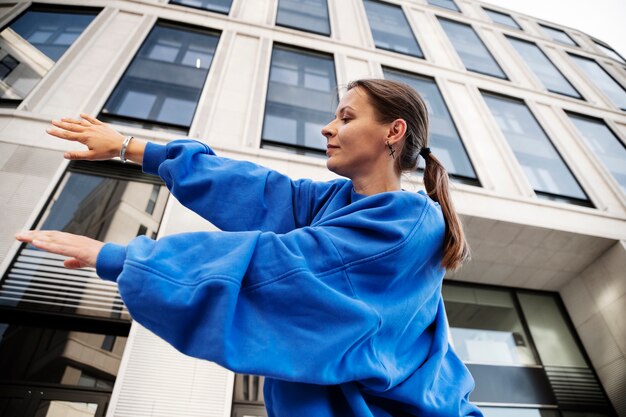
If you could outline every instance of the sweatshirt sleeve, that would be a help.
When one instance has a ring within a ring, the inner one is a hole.
[[[212,223],[222,230],[233,231],[262,230],[285,233],[296,228],[308,225],[315,214],[337,187],[337,181],[325,183],[304,179],[295,181],[277,172],[247,161],[240,161],[219,157],[205,144],[191,140],[177,140],[164,145],[148,143],[145,150],[143,162],[143,170],[148,173],[160,176],[174,196],[184,205]]]
[[[372,346],[373,337],[381,327],[381,317],[375,309],[355,295],[346,270],[349,265],[371,262],[371,273],[376,274],[376,261],[380,254],[401,244],[408,227],[377,220],[384,210],[365,213],[366,219],[353,226],[348,216],[335,219],[323,226],[302,228],[282,235],[269,232],[200,232],[168,236],[155,241],[142,237],[136,238],[126,247],[110,244],[105,245],[98,258],[97,271],[104,278],[117,281],[120,294],[134,319],[187,355],[213,361],[236,372],[263,375],[281,379],[318,384],[336,384],[359,379],[386,386],[388,377]],[[345,254],[338,253],[337,246],[344,245]]]

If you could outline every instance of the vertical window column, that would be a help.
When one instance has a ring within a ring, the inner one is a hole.
[[[560,200],[580,205],[591,206],[587,196],[541,127],[523,101],[488,93],[483,93],[484,98],[491,112],[528,179],[538,196],[553,200]]]
[[[363,2],[376,47],[378,48],[413,56],[423,58],[423,53],[413,33],[406,17],[401,7],[373,0],[364,0]]]
[[[330,34],[330,27],[327,0],[279,0],[276,22],[277,25],[329,36]]]
[[[100,116],[103,120],[146,128],[160,127],[164,129],[187,133],[192,121],[215,51],[219,35],[208,31],[171,25],[160,21],[152,30],[104,106]]]
[[[439,18],[440,24],[446,33],[467,70],[500,78],[507,79],[507,77],[485,45],[470,25],[443,18]]]
[[[320,131],[333,117],[333,106],[337,102],[336,79],[333,57],[325,54],[299,50],[290,47],[276,45],[273,49],[262,136],[262,148],[277,148],[301,154],[325,155],[326,141]]]

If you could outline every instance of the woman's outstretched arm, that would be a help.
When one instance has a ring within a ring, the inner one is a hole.
[[[93,117],[87,114],[80,114],[81,119],[64,118],[52,121],[54,128],[47,129],[47,133],[58,138],[74,142],[78,142],[86,146],[88,150],[78,151],[70,151],[65,153],[64,158],[72,160],[105,160],[114,158],[120,155],[120,151],[125,137],[108,125]],[[127,159],[142,165],[146,142],[140,139],[133,138],[128,145],[125,155]]]

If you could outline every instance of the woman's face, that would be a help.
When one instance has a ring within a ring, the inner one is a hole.
[[[334,119],[322,129],[322,133],[327,139],[327,166],[329,170],[338,174],[352,179],[370,173],[389,157],[386,142],[389,125],[379,123],[376,118],[375,110],[368,100],[366,92],[358,87],[350,90],[344,95],[339,104]]]

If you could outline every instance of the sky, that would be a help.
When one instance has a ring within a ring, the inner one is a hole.
[[[626,0],[482,0],[486,3],[490,3],[514,11],[539,18],[576,29],[603,41],[607,43],[621,55],[626,57]]]

